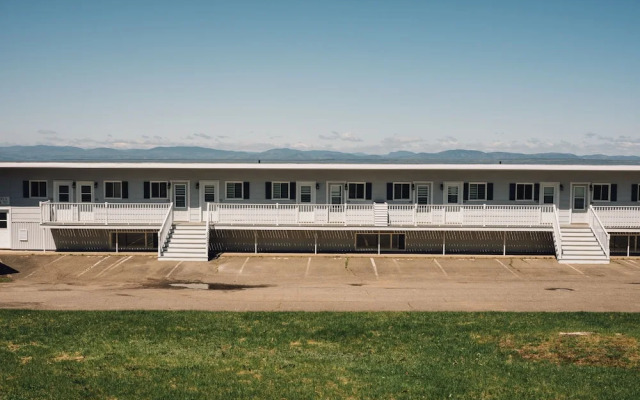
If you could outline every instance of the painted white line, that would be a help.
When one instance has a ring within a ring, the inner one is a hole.
[[[35,270],[31,273],[24,278],[28,278],[35,274],[35,273],[48,266],[54,263],[67,256],[67,254],[65,254],[54,260],[46,264],[40,268]]]
[[[633,260],[624,260],[633,264],[637,264],[637,262]]]
[[[501,261],[497,259],[496,260],[496,261],[515,276],[520,279],[523,279],[520,275],[515,272]]]
[[[370,260],[374,273],[376,277],[377,280],[379,277],[376,264],[373,258],[370,258]]]
[[[635,263],[632,264],[632,261],[630,260],[620,260],[618,261],[622,262],[627,265],[631,267],[636,269],[640,268],[639,266],[635,265],[634,265]]]
[[[304,274],[305,278],[308,276],[310,268],[311,261],[311,257],[309,257],[308,260],[306,267],[305,276]]]
[[[569,264],[563,264],[561,265],[565,265],[571,268],[576,271],[582,275],[586,277],[587,277],[589,276],[583,273],[583,272]]]
[[[98,265],[102,262],[111,257],[109,256],[107,256],[101,259],[91,266],[87,268],[79,274],[76,276],[79,277],[81,276],[92,269]]]
[[[181,261],[177,263],[171,270],[168,274],[166,274],[165,278],[169,278],[170,274],[171,276],[172,274],[183,262],[184,261]]]
[[[96,275],[96,277],[99,277],[108,271],[109,271],[121,265],[125,262],[133,257],[134,256],[129,256],[117,262],[106,268]]]
[[[436,259],[433,259],[434,263],[438,266],[444,275],[448,277],[448,274],[447,273],[441,265]]]
[[[396,259],[392,259],[393,262],[397,273],[400,274],[401,272],[400,266],[397,260]]]
[[[241,275],[242,274],[244,269],[250,258],[251,257],[247,257],[242,265],[240,271],[239,269],[238,275]]]

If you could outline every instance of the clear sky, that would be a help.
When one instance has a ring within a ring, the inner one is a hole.
[[[583,154],[640,154],[640,1],[562,1],[414,1],[161,1],[125,1],[0,0],[0,145],[25,144],[51,144],[102,147],[143,148],[166,145],[192,145],[235,150],[262,150],[279,147],[384,153],[399,150],[431,152],[454,148],[532,152],[556,151]]]

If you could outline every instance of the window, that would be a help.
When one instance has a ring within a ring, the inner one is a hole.
[[[272,185],[272,199],[275,200],[281,200],[285,199],[288,200],[289,198],[289,182],[273,182]]]
[[[534,190],[534,185],[531,183],[516,183],[516,200],[521,201],[532,201],[534,198],[533,194]]]
[[[47,182],[45,181],[29,181],[30,187],[30,196],[28,197],[35,198],[46,198],[47,196]]]
[[[8,212],[4,211],[0,211],[0,229],[6,229],[8,225],[7,223],[8,221]]]
[[[409,183],[394,183],[393,186],[393,200],[410,200],[411,198],[411,184]]]
[[[207,202],[215,202],[215,185],[211,185],[207,184],[208,185],[204,185],[204,201]]]
[[[118,181],[105,181],[104,185],[105,195],[105,199],[122,199],[122,182]]]
[[[300,203],[311,203],[312,201],[312,186],[310,185],[301,185],[300,188]]]
[[[425,205],[430,204],[430,185],[424,184],[417,184],[416,187],[416,203],[419,205]]]
[[[469,200],[476,201],[483,201],[487,200],[487,183],[469,183]]]
[[[573,187],[573,210],[586,210],[586,185],[577,185]]]
[[[448,185],[447,188],[447,204],[458,204],[459,192],[459,186],[455,185]]]
[[[610,185],[608,184],[594,184],[592,185],[593,195],[593,201],[610,201]]]
[[[68,185],[59,185],[58,188],[58,197],[57,201],[60,202],[70,202],[70,186]]]
[[[364,200],[365,198],[365,183],[348,183],[348,199],[353,200]]]
[[[330,200],[331,204],[342,204],[343,202],[343,185],[341,184],[331,184],[330,187]]]
[[[555,188],[552,186],[544,186],[543,189],[543,204],[552,204],[554,203],[555,195]]]
[[[243,199],[243,183],[241,182],[226,182],[226,198],[229,199],[234,200],[238,200]]]
[[[155,182],[150,182],[151,188],[151,198],[161,199],[165,199],[168,197],[167,194],[167,189],[168,185],[166,181],[162,182],[157,181]]]

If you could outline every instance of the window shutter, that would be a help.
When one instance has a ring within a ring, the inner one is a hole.
[[[122,184],[122,197],[123,199],[127,199],[129,197],[128,186],[128,181],[123,181]]]
[[[250,197],[250,183],[248,182],[243,182],[243,199],[249,199]]]
[[[611,184],[611,194],[610,198],[612,202],[616,202],[617,200],[617,184]]]
[[[463,198],[465,201],[469,199],[469,183],[467,182],[465,182],[463,186]]]
[[[486,197],[488,201],[494,200],[493,199],[493,183],[487,183],[487,192]]]
[[[393,184],[392,182],[388,182],[387,185],[387,200],[393,200]]]
[[[366,200],[371,200],[372,198],[372,184],[371,182],[367,182],[365,186],[366,186]]]
[[[267,200],[271,200],[272,198],[272,183],[270,182],[266,182],[265,185],[265,197]]]
[[[144,197],[145,199],[149,199],[150,197],[150,183],[149,181],[145,181],[144,184]]]
[[[514,201],[516,196],[516,184],[514,183],[510,183],[509,186],[509,200]]]
[[[23,181],[23,198],[30,198],[29,181],[24,180],[26,181]]]
[[[534,186],[534,201],[539,201],[540,188],[540,184],[539,183],[535,183]]]
[[[638,184],[632,184],[631,187],[631,201],[636,202],[638,201]]]
[[[290,182],[289,187],[290,192],[289,195],[290,200],[295,200],[296,198],[296,182]]]

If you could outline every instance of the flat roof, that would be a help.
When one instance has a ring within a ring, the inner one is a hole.
[[[560,165],[538,164],[374,164],[330,163],[215,163],[161,162],[0,162],[0,168],[21,168],[44,169],[52,168],[65,169],[176,169],[206,169],[213,170],[217,169],[234,170],[460,170],[519,171],[539,170],[544,171],[640,171],[640,165]]]

